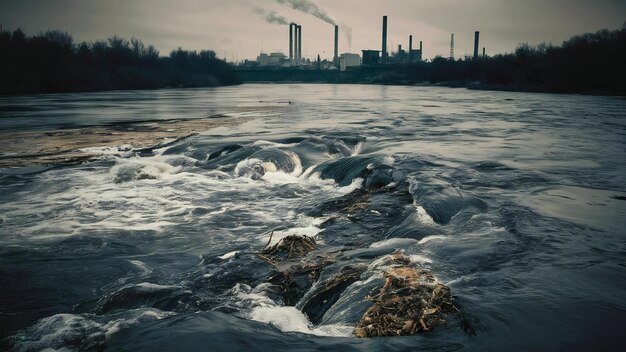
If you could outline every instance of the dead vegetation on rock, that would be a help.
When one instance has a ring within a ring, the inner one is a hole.
[[[279,288],[283,297],[284,305],[293,306],[318,279],[322,268],[335,262],[335,258],[328,256],[316,256],[302,260],[316,249],[316,242],[314,238],[308,236],[290,235],[283,238],[272,246],[269,246],[272,240],[273,234],[272,233],[267,244],[260,252],[256,254],[258,258],[271,265],[275,268],[276,272],[268,281]]]
[[[304,257],[314,250],[317,242],[311,237],[307,236],[291,235],[282,238],[279,242],[272,246],[268,247],[271,242],[273,234],[272,233],[267,244],[257,256],[262,260],[274,266],[285,260]]]
[[[377,265],[383,267],[384,285],[367,298],[375,302],[365,313],[356,326],[354,334],[358,337],[399,336],[428,332],[446,323],[446,316],[458,312],[467,333],[471,334],[473,330],[455,304],[448,287],[438,282],[431,272],[414,266],[410,259],[401,253],[395,253],[382,259]],[[295,235],[286,236],[270,247],[271,236],[267,244],[257,256],[275,268],[277,272],[268,281],[279,288],[283,296],[284,304],[289,306],[296,305],[313,286],[316,292],[310,295],[304,303],[302,309],[312,323],[319,324],[330,307],[335,304],[346,288],[358,280],[367,269],[365,265],[349,265],[344,267],[333,277],[325,282],[317,283],[322,269],[336,262],[337,258],[330,255],[312,255],[316,248],[316,242],[312,237]]]
[[[409,266],[410,260],[401,254],[393,254],[387,262],[397,265],[384,271],[385,283],[380,292],[371,298],[375,303],[367,310],[355,328],[355,336],[360,337],[393,336],[413,335],[422,332],[427,332],[445,323],[447,314],[458,312],[448,287],[438,282],[431,273],[425,270]]]

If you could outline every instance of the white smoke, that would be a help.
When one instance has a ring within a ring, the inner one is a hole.
[[[343,23],[340,27],[341,32],[344,33],[345,36],[348,44],[348,49],[351,49],[352,43],[352,28],[344,24]]]
[[[254,12],[264,18],[265,21],[272,24],[287,25],[290,23],[287,18],[279,14],[275,11],[268,11],[261,8],[256,7],[255,9],[254,7]]]

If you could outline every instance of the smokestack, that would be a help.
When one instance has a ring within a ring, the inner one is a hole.
[[[486,49],[487,48],[483,47],[483,52],[482,55],[484,59],[486,56]]]
[[[453,61],[454,59],[454,33],[451,34],[450,51],[449,60]]]
[[[411,34],[409,37],[409,63],[413,63],[413,37]]]
[[[297,61],[298,43],[297,37],[298,33],[298,25],[295,23],[293,23],[293,58],[295,63]]]
[[[424,56],[423,55],[423,44],[421,40],[420,42],[419,56],[418,61],[422,62],[420,61],[422,61]]]
[[[299,51],[298,56],[299,54],[299,58],[302,62],[302,28],[303,27],[299,26],[299,35],[298,33],[299,39],[298,37],[299,43]]]
[[[476,31],[475,34],[474,51],[474,59],[478,59],[479,41],[479,31]]]
[[[338,25],[335,25],[335,29],[334,46],[334,58],[333,60],[336,67],[338,67],[339,63],[338,43],[339,32],[339,28]]]
[[[297,65],[299,62],[299,56],[301,45],[300,41],[301,35],[300,37],[301,30],[301,26],[296,23],[294,23],[294,54],[293,52],[295,64],[296,63]]]
[[[383,64],[387,63],[387,55],[388,57],[387,50],[387,24],[388,18],[387,16],[383,16],[383,25],[382,32],[383,30],[382,37],[382,62]]]
[[[289,26],[289,56],[290,62],[293,62],[294,47],[293,42],[294,38],[293,31],[294,24],[292,21]]]

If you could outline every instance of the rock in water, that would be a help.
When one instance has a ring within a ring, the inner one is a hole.
[[[321,269],[325,266],[333,262],[335,258],[320,257],[308,258],[308,260],[303,259],[315,250],[316,242],[312,237],[295,235],[290,235],[282,239],[273,246],[269,247],[268,246],[272,239],[261,252],[257,254],[258,258],[273,266],[277,272],[268,281],[280,289],[285,305],[290,306],[295,305],[308,289],[318,280]]]
[[[341,269],[340,273],[331,279],[325,282],[318,288],[316,293],[306,301],[302,309],[302,310],[313,324],[319,324],[327,310],[334,304],[335,304],[346,288],[358,280],[362,273],[366,271],[367,267],[363,265],[351,265]]]
[[[385,283],[379,294],[371,298],[376,302],[365,313],[355,329],[355,336],[360,337],[393,336],[411,335],[432,330],[436,327],[445,323],[445,318],[447,314],[459,311],[455,306],[448,287],[438,282],[431,273],[425,270],[403,265],[385,270]],[[406,262],[405,257],[400,254],[393,254],[390,262],[401,264]]]
[[[259,258],[274,265],[288,259],[304,257],[305,256],[315,249],[316,243],[312,237],[294,235],[290,235],[280,240],[278,243],[271,247],[263,249]]]

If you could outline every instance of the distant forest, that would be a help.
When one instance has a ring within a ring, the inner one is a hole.
[[[145,46],[138,38],[129,40],[115,36],[103,41],[75,43],[69,33],[58,31],[48,31],[28,38],[19,28],[12,33],[7,31],[0,32],[0,94],[17,94],[136,89],[149,89],[167,87],[201,87],[240,84],[240,78],[231,65],[217,58],[215,52],[207,50],[199,51],[173,50],[168,57],[160,57],[158,51],[152,46]]]
[[[383,80],[407,80],[411,83],[420,82],[445,82],[452,85],[466,86],[470,88],[522,91],[626,95],[626,23],[622,28],[615,31],[603,30],[574,37],[564,42],[560,47],[544,44],[533,47],[526,44],[519,46],[514,53],[476,59],[469,58],[453,61],[440,56],[431,61],[409,66],[394,77],[382,77]]]
[[[127,40],[119,37],[113,37],[103,41],[75,43],[69,33],[58,31],[48,31],[28,38],[21,30],[0,32],[0,94],[19,94],[130,89],[147,89],[167,87],[201,87],[239,84],[243,81],[284,81],[387,84],[437,84],[478,89],[615,95],[626,95],[626,25],[615,31],[603,30],[573,37],[559,46],[544,44],[536,46],[520,45],[514,53],[484,57],[453,60],[442,57],[409,65],[388,65],[366,66],[344,72],[309,69],[255,70],[236,71],[231,65],[217,58],[215,52],[207,50],[199,51],[173,50],[168,57],[161,57],[154,47],[145,45],[138,39]]]

